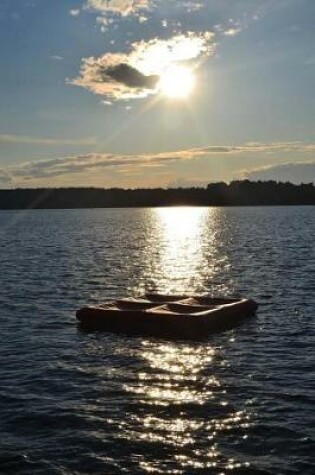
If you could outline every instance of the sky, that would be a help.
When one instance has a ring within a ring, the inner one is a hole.
[[[297,183],[315,182],[315,28],[315,0],[0,0],[0,188],[86,186],[136,188],[202,186],[212,182],[236,180],[240,179],[290,181]]]

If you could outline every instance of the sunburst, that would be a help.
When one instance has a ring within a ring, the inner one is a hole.
[[[188,68],[183,66],[177,65],[172,65],[165,70],[161,75],[158,84],[158,89],[161,94],[169,98],[174,99],[186,99],[190,95],[194,88],[195,84],[195,78],[193,72]]]

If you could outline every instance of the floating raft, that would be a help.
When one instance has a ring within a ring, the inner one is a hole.
[[[112,301],[96,306],[86,306],[77,311],[76,316],[82,328],[89,330],[100,330],[118,333],[127,333],[131,334],[160,336],[170,338],[195,338],[206,337],[208,334],[230,328],[236,325],[242,320],[253,315],[258,306],[255,301],[243,298],[215,298],[204,296],[147,294],[137,298],[131,297]]]

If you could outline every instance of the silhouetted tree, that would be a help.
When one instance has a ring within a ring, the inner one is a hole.
[[[185,205],[212,206],[276,205],[315,205],[315,188],[313,183],[297,185],[288,182],[264,181],[252,182],[248,180],[242,181],[232,181],[229,185],[223,182],[209,184],[206,189],[202,188],[138,189],[132,190],[116,188],[109,189],[93,188],[49,188],[0,190],[0,209],[22,209],[85,208],[120,207],[147,207]]]

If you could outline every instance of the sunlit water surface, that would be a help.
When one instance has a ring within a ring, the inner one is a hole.
[[[69,210],[0,212],[1,279],[0,298],[1,327],[0,446],[0,472],[6,474],[263,474],[315,474],[312,404],[314,400],[314,311],[315,307],[314,244],[315,228],[313,207],[271,208],[191,208],[112,210]],[[83,333],[76,325],[75,310],[85,304],[99,303],[109,298],[141,293],[147,290],[253,297],[261,304],[257,316],[232,330],[211,336],[203,342],[172,341],[97,333]]]

